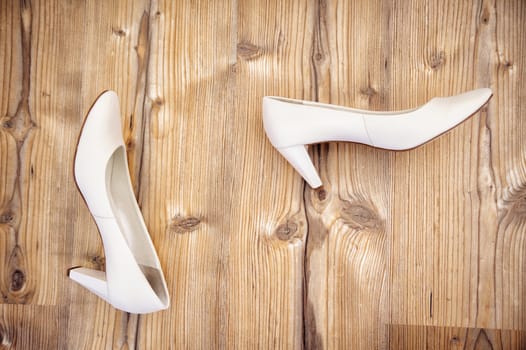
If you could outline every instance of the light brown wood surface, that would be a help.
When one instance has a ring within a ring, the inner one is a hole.
[[[0,1],[0,345],[7,349],[526,349],[526,41],[526,4],[523,0],[343,1],[258,0],[236,1],[48,1]],[[106,89],[115,89],[121,100],[123,128],[134,189],[164,269],[171,298],[171,307],[163,312],[138,316],[119,312],[67,278],[67,269],[76,266],[104,269],[104,253],[96,228],[74,182],[72,171],[77,138],[86,113],[97,96]],[[434,96],[452,95],[478,87],[491,87],[494,94],[488,105],[454,130],[419,148],[404,152],[392,152],[350,143],[328,143],[310,147],[325,186],[313,191],[269,143],[262,128],[261,99],[264,95],[277,95],[373,110],[396,110],[416,107]]]

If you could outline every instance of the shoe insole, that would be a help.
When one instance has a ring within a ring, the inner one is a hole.
[[[166,297],[162,280],[162,274],[159,270],[156,257],[152,251],[153,247],[150,242],[147,229],[145,225],[133,191],[129,175],[129,170],[127,166],[126,156],[123,147],[119,147],[113,154],[109,161],[106,175],[108,192],[110,196],[110,202],[116,219],[123,235],[138,264],[152,288],[157,294],[161,300],[165,301]]]

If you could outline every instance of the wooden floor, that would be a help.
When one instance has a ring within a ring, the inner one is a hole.
[[[524,0],[341,1],[332,0],[102,1],[4,1],[0,2],[0,226],[0,342],[5,349],[462,349],[526,349],[526,4]],[[67,278],[69,267],[104,268],[103,249],[95,225],[75,185],[72,170],[76,141],[85,116],[95,98],[105,89],[115,89],[121,98],[123,129],[134,188],[163,267],[172,301],[168,311],[140,316],[119,312]],[[416,107],[435,97],[455,94],[479,87],[491,87],[494,94],[488,105],[459,127],[422,147],[407,152],[392,152],[355,144],[331,142],[310,148],[325,187],[313,191],[269,143],[262,128],[261,104],[263,95],[277,95],[374,110],[396,110]]]

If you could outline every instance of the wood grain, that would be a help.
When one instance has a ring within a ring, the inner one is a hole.
[[[386,328],[379,326],[388,321],[386,275],[388,263],[387,248],[387,211],[389,207],[391,155],[387,152],[356,144],[333,143],[313,147],[313,153],[318,161],[324,186],[318,190],[305,189],[309,225],[306,260],[306,309],[306,348],[356,348],[381,347],[386,345]],[[318,20],[313,38],[315,43],[312,59],[317,84],[315,97],[321,102],[353,106],[365,109],[377,109],[388,108],[382,101],[384,81],[387,75],[383,64],[375,65],[370,62],[385,62],[384,48],[380,45],[369,45],[367,41],[376,35],[381,36],[387,33],[387,11],[382,18],[382,2],[319,2],[317,9]],[[359,41],[354,38],[359,29],[362,37]]]
[[[419,46],[417,41],[412,41],[415,50],[405,59],[415,63],[415,69],[402,69],[401,55],[394,79],[397,85],[409,78],[415,83],[414,92],[397,97],[397,101],[418,95],[418,86],[427,86],[424,92],[433,91],[433,95],[440,94],[439,89],[447,89],[449,94],[480,86],[490,86],[494,91],[494,97],[487,106],[453,131],[423,147],[410,152],[396,154],[394,181],[393,217],[404,219],[393,221],[393,238],[391,246],[391,322],[398,324],[524,329],[524,315],[522,303],[525,293],[523,278],[525,266],[520,254],[508,252],[524,250],[524,230],[521,215],[511,214],[512,221],[520,223],[512,226],[506,223],[506,196],[509,178],[524,183],[524,148],[514,135],[519,133],[524,140],[525,131],[520,122],[513,128],[508,127],[510,120],[519,120],[522,107],[507,104],[502,98],[501,85],[511,84],[520,91],[522,83],[509,81],[510,77],[498,77],[500,68],[498,53],[504,47],[525,47],[518,34],[511,34],[504,43],[495,37],[498,26],[509,22],[505,19],[507,11],[487,2],[474,3],[470,6],[460,6],[456,3],[447,4],[447,14],[443,16],[444,7],[431,4],[421,9],[420,16],[413,17],[425,19],[427,32]],[[410,26],[396,30],[402,45],[409,45]],[[426,66],[426,61],[436,56],[437,51],[442,58],[439,65]],[[502,293],[514,289],[514,297]],[[400,8],[400,15],[405,14],[408,8]],[[520,8],[518,16],[524,16],[524,8]],[[506,304],[506,314],[501,314]],[[511,262],[515,268],[508,269]]]
[[[236,0],[203,1],[127,0],[97,1],[10,1],[0,1],[0,348],[14,349],[265,349],[521,349],[526,347],[526,122],[525,54],[526,4],[523,0],[432,1]],[[97,95],[111,88],[120,96],[123,131],[134,189],[166,275],[172,304],[166,312],[137,316],[116,310],[67,278],[67,269],[76,266],[104,269],[104,253],[97,230],[72,178],[73,158],[81,124]],[[325,186],[313,191],[269,143],[262,128],[261,97],[270,94],[374,110],[396,110],[416,107],[434,96],[452,95],[477,87],[492,87],[494,95],[489,104],[458,127],[424,146],[407,152],[392,152],[350,143],[328,143],[309,147]]]
[[[389,348],[394,349],[496,349],[523,349],[526,345],[526,333],[522,331],[503,330],[472,328],[421,326],[389,325]]]

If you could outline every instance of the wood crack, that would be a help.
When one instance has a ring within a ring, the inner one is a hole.
[[[140,201],[141,186],[144,151],[145,129],[145,122],[149,117],[149,110],[146,105],[148,78],[150,58],[150,14],[152,11],[152,1],[150,0],[148,7],[148,11],[144,11],[140,19],[137,43],[135,49],[137,56],[137,82],[135,92],[135,98],[133,110],[134,114],[130,117],[129,128],[129,138],[126,142],[127,146],[135,135],[135,128],[139,128],[140,132],[140,136],[139,141],[130,142],[132,145],[131,150],[127,150],[129,158],[135,161],[131,163],[130,170],[136,171],[136,195],[139,207],[142,207]],[[134,349],[139,349],[141,319],[141,315],[137,314],[136,325],[135,330]],[[139,109],[141,112],[141,118],[137,116]],[[140,124],[134,121],[139,118]],[[140,146],[139,150],[136,149],[137,145]],[[130,315],[128,313],[128,321]],[[135,164],[136,160],[138,164]]]
[[[129,168],[137,171],[136,178],[136,197],[140,194],[142,172],[144,155],[145,123],[150,117],[151,108],[146,105],[150,54],[150,16],[152,4],[150,0],[150,5],[149,12],[144,11],[140,21],[136,50],[138,62],[137,63],[137,82],[135,95],[134,114],[130,119],[129,128],[130,138],[134,137],[136,126],[141,131],[139,142],[133,142],[134,150],[128,150],[128,157],[137,160],[138,164],[130,163],[136,165]],[[140,123],[134,122],[135,118],[139,119],[136,114],[140,109],[141,113]],[[139,150],[136,149],[138,143],[140,146]],[[139,153],[134,155],[134,152]]]
[[[305,243],[303,251],[303,265],[302,288],[302,296],[303,300],[301,312],[303,322],[302,323],[302,349],[307,349],[307,335],[308,335],[306,330],[308,325],[306,312],[307,314],[306,308],[308,304],[308,275],[309,271],[308,266],[309,261],[308,256],[308,248],[310,225],[309,220],[309,216],[306,209],[307,202],[306,195],[307,190],[304,185],[303,193],[304,193],[303,199],[305,211],[305,220],[306,224],[305,233]]]
[[[495,159],[493,159],[493,115],[490,101],[490,105],[479,112],[480,117],[477,167],[478,171],[476,188],[480,207],[478,214],[477,253],[477,273],[476,308],[474,316],[475,324],[482,327],[494,327],[496,322],[495,305],[497,305],[497,283],[496,278],[497,274],[495,270],[497,255],[497,247],[499,239],[499,224],[497,198],[497,178],[495,172]],[[494,79],[495,57],[491,53],[495,53],[496,47],[495,29],[496,27],[494,6],[490,7],[482,2],[477,10],[477,17],[486,19],[478,25],[476,31],[474,53],[474,67],[477,78],[476,85],[492,87]],[[479,72],[491,72],[491,74],[476,74]]]
[[[137,314],[137,317],[135,331],[135,335],[134,348],[132,349],[136,350],[140,348],[139,346],[140,342],[140,337],[139,335],[141,320],[142,319],[140,314]]]
[[[325,0],[319,0],[316,5],[316,18],[315,27],[313,32],[311,57],[312,75],[313,82],[312,87],[312,93],[314,100],[319,102],[320,96],[320,81],[324,74],[323,69],[327,56],[327,52],[325,48],[326,36],[327,36],[325,20],[326,22],[326,4]]]
[[[303,320],[303,327],[302,331],[303,341],[303,348],[308,349],[314,348],[318,349],[322,349],[324,345],[322,336],[316,322],[315,307],[309,299],[309,282],[311,274],[310,267],[310,259],[313,249],[320,246],[324,234],[312,231],[313,224],[307,209],[308,205],[311,205],[308,199],[311,194],[311,190],[304,184],[304,204],[306,215],[306,229],[303,268],[303,306],[302,310]],[[328,75],[328,70],[325,64],[327,61],[327,52],[325,48],[327,39],[326,20],[326,9],[327,5],[325,0],[319,0],[315,6],[315,19],[312,40],[311,65],[312,69],[312,89],[311,94],[314,100],[320,102],[321,84],[322,78]],[[314,194],[318,199],[325,200],[327,194],[323,187]],[[321,154],[321,145],[314,145],[310,147],[314,153]],[[317,222],[315,226],[319,226]]]

